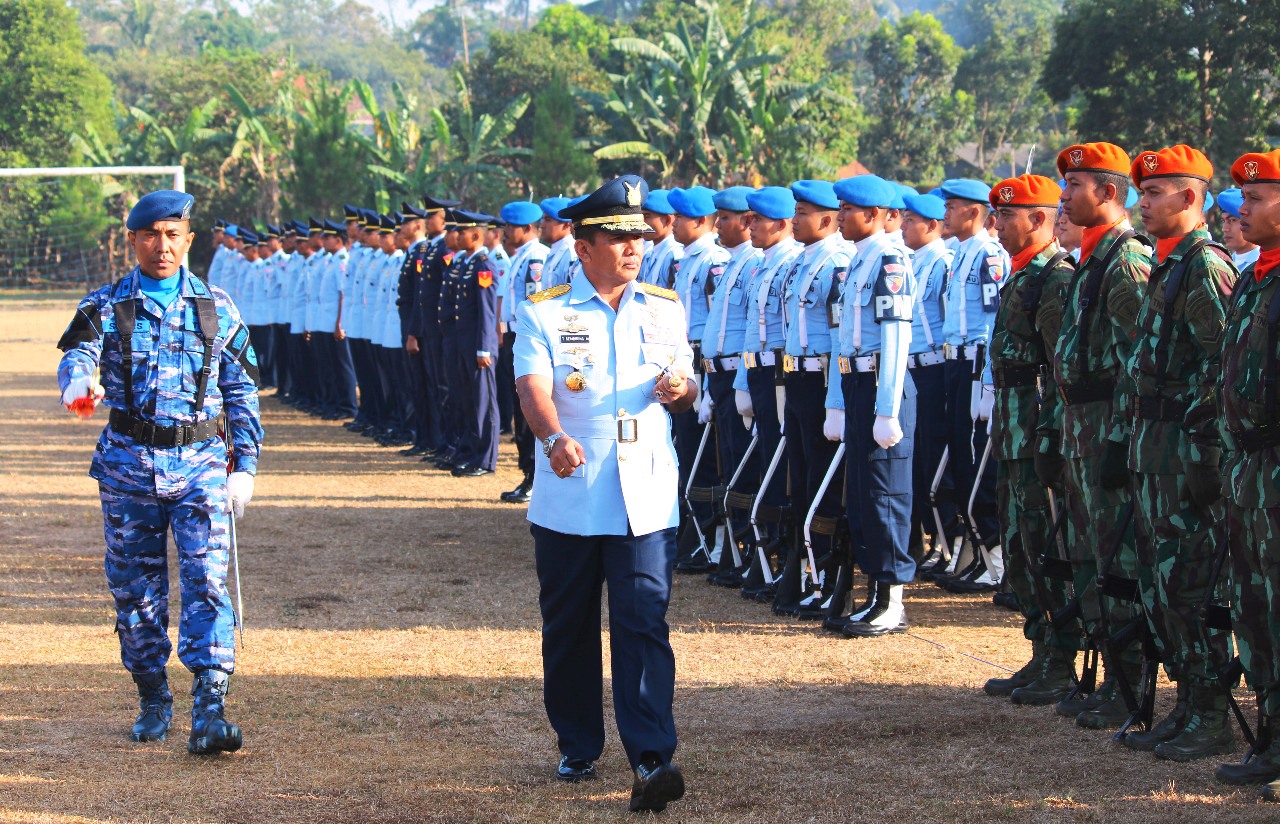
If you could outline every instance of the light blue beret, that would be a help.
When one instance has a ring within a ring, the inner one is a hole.
[[[794,218],[796,201],[791,190],[783,187],[769,186],[746,194],[746,202],[749,209],[764,217],[775,220],[782,220]]]
[[[1224,190],[1217,196],[1216,201],[1217,205],[1227,214],[1237,218],[1240,217],[1239,209],[1243,202],[1242,191],[1238,188],[1229,188]]]
[[[539,205],[544,216],[562,222],[570,222],[562,219],[559,214],[560,210],[569,205],[570,199],[563,197],[552,197],[541,200]]]
[[[927,219],[942,220],[945,212],[945,201],[938,197],[931,194],[920,195],[920,194],[904,196],[905,209]]]
[[[891,208],[891,205],[898,196],[892,185],[884,179],[874,175],[859,175],[837,181],[832,187],[840,201],[864,208]]]
[[[733,186],[716,193],[713,197],[713,201],[717,209],[729,211],[742,212],[751,211],[746,198],[755,191],[752,187],[744,186]]]
[[[521,226],[533,224],[539,222],[543,215],[543,210],[539,205],[528,201],[518,201],[508,203],[502,207],[500,214],[501,220],[510,225]]]
[[[648,195],[643,202],[642,209],[649,212],[666,215],[674,215],[675,211],[669,203],[669,191],[665,189],[651,189]]]
[[[978,180],[972,179],[950,179],[944,181],[940,188],[944,198],[954,198],[972,201],[989,207],[990,186]]]
[[[822,180],[799,180],[792,183],[790,188],[797,202],[806,202],[824,209],[838,210],[840,205],[831,182]]]
[[[717,208],[714,200],[715,192],[707,187],[695,186],[686,189],[678,188],[672,189],[667,199],[677,213],[686,217],[695,218],[707,216],[716,212]]]

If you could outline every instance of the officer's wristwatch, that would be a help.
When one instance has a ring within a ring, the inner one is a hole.
[[[553,434],[542,440],[544,456],[549,457],[555,442],[559,439],[568,435],[562,431]]]

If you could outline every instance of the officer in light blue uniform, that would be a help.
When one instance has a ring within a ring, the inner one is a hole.
[[[986,361],[986,348],[994,324],[1001,289],[1009,271],[1009,257],[1001,245],[983,227],[989,208],[989,186],[974,179],[945,180],[940,190],[946,202],[946,223],[958,240],[952,276],[944,294],[945,319],[943,325],[947,403],[949,461],[962,518],[968,523],[967,503],[978,479],[976,470],[988,440],[985,424],[975,425],[976,404],[981,394],[981,377]],[[989,460],[973,505],[975,523],[969,524],[970,531],[977,534],[989,549],[1000,542],[995,499],[995,463]]]
[[[911,342],[908,370],[916,389],[916,408],[929,414],[917,414],[913,455],[913,508],[911,536],[913,557],[924,557],[923,535],[927,534],[940,541],[948,536],[934,536],[936,525],[931,510],[930,493],[947,442],[945,372],[943,321],[944,313],[943,298],[955,253],[946,246],[940,234],[946,206],[940,196],[915,194],[904,197],[903,233],[905,246],[912,254],[911,261],[915,284]],[[945,526],[954,523],[955,504],[944,503],[938,507]]]
[[[673,232],[675,211],[669,203],[669,191],[661,189],[653,189],[645,199],[642,210],[646,223],[654,232],[652,240],[647,247],[644,255],[640,277],[640,281],[673,289],[678,265],[683,255],[683,247],[676,239]]]
[[[1230,250],[1235,267],[1241,271],[1247,266],[1257,261],[1260,253],[1260,247],[1245,240],[1240,229],[1240,208],[1243,204],[1242,191],[1238,188],[1229,188],[1222,191],[1216,198],[1216,203],[1223,213],[1223,243]],[[1131,187],[1130,192],[1134,191]]]
[[[751,211],[745,198],[755,190],[750,187],[735,186],[716,193],[712,200],[717,210],[716,226],[719,243],[730,255],[722,273],[707,285],[713,289],[702,335],[702,354],[707,393],[712,402],[720,464],[725,482],[729,481],[741,465],[742,469],[735,490],[753,491],[759,486],[759,458],[754,449],[743,465],[751,439],[749,426],[745,426],[737,407],[734,380],[740,368],[746,328],[746,306],[749,280],[762,259],[762,253],[752,246],[750,236]],[[709,579],[712,583],[733,588],[742,587],[744,569],[734,568],[732,551],[721,551],[718,570]]]
[[[646,185],[637,175],[613,180],[563,215],[573,220],[584,273],[573,282],[534,294],[517,309],[516,372],[524,412],[535,435],[542,440],[530,508],[543,621],[544,701],[562,755],[558,776],[570,782],[592,777],[604,744],[600,627],[601,585],[608,583],[614,709],[622,744],[635,775],[629,809],[658,811],[684,794],[684,779],[670,762],[677,743],[672,708],[675,672],[665,615],[669,601],[678,518],[676,455],[670,438],[668,410],[689,406],[696,395],[684,313],[673,291],[636,282],[647,226],[639,215]]]
[[[907,624],[902,603],[903,586],[913,580],[917,566],[908,551],[912,504],[912,459],[916,411],[916,391],[907,369],[914,310],[914,279],[906,248],[883,230],[888,211],[900,196],[887,181],[870,174],[838,181],[833,189],[842,202],[841,219],[843,237],[856,244],[857,253],[840,300],[838,344],[829,371],[827,408],[843,416],[843,432],[836,433],[846,444],[846,509],[857,563],[871,583],[867,603],[850,615],[842,630],[847,637],[871,637],[906,631]]]
[[[182,612],[178,635],[178,657],[194,674],[192,725],[187,749],[197,755],[237,750],[243,741],[239,727],[224,720],[223,702],[235,663],[233,609],[226,585],[231,511],[240,516],[251,497],[263,432],[258,418],[257,363],[242,317],[225,292],[197,278],[181,265],[193,238],[189,223],[194,202],[186,193],[164,190],[140,197],[127,218],[128,240],[139,262],[131,273],[85,297],[58,345],[63,353],[57,376],[66,406],[95,399],[94,372],[100,368],[104,401],[111,411],[89,472],[99,482],[106,541],[105,572],[115,601],[122,662],[138,686],[141,710],[130,736],[136,741],[164,740],[171,723],[172,701],[165,670],[170,655],[168,598],[167,535],[173,533],[180,570]],[[218,416],[225,411],[230,447],[218,437]]]
[[[343,325],[349,346],[359,392],[359,402],[355,418],[343,424],[344,428],[353,429],[377,418],[379,395],[377,388],[376,368],[373,364],[371,306],[367,300],[367,272],[376,251],[364,240],[368,237],[368,217],[364,209],[357,209],[355,215],[355,240],[351,245],[347,277],[349,285],[343,297]]]
[[[786,328],[783,364],[786,395],[784,424],[792,504],[801,519],[815,499],[836,452],[835,443],[826,437],[823,430],[836,424],[835,415],[826,414],[827,381],[835,330],[838,326],[839,301],[854,251],[838,231],[839,200],[830,181],[800,179],[789,187],[797,203],[792,233],[804,246],[787,278],[783,294]],[[801,575],[799,550],[790,552],[780,579],[773,608],[776,614],[801,615],[804,579]],[[835,518],[840,510],[842,480],[831,483],[816,510],[824,518]],[[830,558],[832,546],[829,535],[813,535],[814,559]],[[820,604],[808,598],[805,604],[811,617],[822,618]]]
[[[507,203],[501,210],[500,217],[504,223],[504,238],[515,250],[505,278],[501,282],[499,292],[499,319],[503,333],[498,363],[497,380],[509,382],[514,387],[514,350],[516,338],[516,310],[520,303],[544,288],[543,271],[549,248],[538,240],[539,226],[543,213],[538,204],[525,201]],[[517,401],[514,410],[514,438],[517,449],[517,466],[523,474],[522,482],[514,489],[501,495],[501,500],[510,503],[528,503],[531,497],[534,475],[534,458],[535,440]]]
[[[323,240],[327,257],[320,274],[318,290],[317,334],[312,337],[319,340],[322,373],[329,386],[329,407],[322,412],[321,417],[326,420],[336,420],[355,417],[357,403],[357,385],[349,347],[342,324],[343,295],[348,288],[347,268],[349,261],[346,228],[342,225],[326,219]]]
[[[571,221],[563,220],[560,215],[560,210],[568,206],[571,199],[563,197],[552,197],[541,200],[539,205],[543,213],[541,224],[540,241],[550,248],[542,271],[543,283],[541,288],[546,289],[569,282],[569,275],[576,256]]]

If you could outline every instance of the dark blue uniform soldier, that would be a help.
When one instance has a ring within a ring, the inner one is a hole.
[[[483,244],[485,230],[493,218],[485,214],[455,210],[459,241],[459,259],[449,268],[446,279],[449,301],[441,304],[440,314],[453,313],[448,320],[449,338],[445,350],[451,354],[447,366],[450,379],[450,396],[456,399],[452,408],[457,417],[458,443],[452,474],[459,477],[476,477],[492,473],[496,468],[499,433],[495,364],[499,348],[497,333],[497,291],[494,271]]]
[[[94,397],[93,372],[101,368],[103,401],[111,410],[89,473],[99,481],[105,526],[107,579],[115,600],[122,661],[138,685],[142,710],[130,734],[134,741],[164,740],[171,723],[172,699],[164,669],[170,655],[166,534],[172,531],[178,554],[182,600],[178,657],[195,675],[189,751],[201,755],[240,748],[241,730],[223,719],[223,702],[235,661],[233,633],[235,619],[226,584],[231,515],[241,515],[252,494],[262,433],[258,415],[257,362],[245,325],[226,293],[199,280],[181,264],[193,238],[189,222],[193,199],[184,193],[166,190],[143,196],[127,219],[128,238],[140,263],[129,275],[86,296],[58,345],[64,353],[58,375],[65,405],[79,405]],[[218,416],[225,411],[230,447],[218,435]]]

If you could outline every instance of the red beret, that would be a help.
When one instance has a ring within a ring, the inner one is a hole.
[[[1123,149],[1113,144],[1104,142],[1095,142],[1069,146],[1060,152],[1057,159],[1057,167],[1060,175],[1065,176],[1069,171],[1104,172],[1128,176],[1132,165],[1131,159]]]
[[[1042,207],[1055,208],[1059,205],[1061,190],[1056,181],[1040,175],[1025,174],[1020,176],[1003,180],[992,187],[989,200],[993,208],[1009,206],[1020,207]]]
[[[1231,176],[1238,186],[1250,183],[1280,183],[1280,148],[1267,153],[1261,153],[1253,152],[1242,155],[1231,167]]]
[[[1130,176],[1134,184],[1140,186],[1143,180],[1166,177],[1192,177],[1208,183],[1213,175],[1213,166],[1204,154],[1198,150],[1184,144],[1179,144],[1172,147],[1157,151],[1145,151],[1140,153],[1131,166]]]

